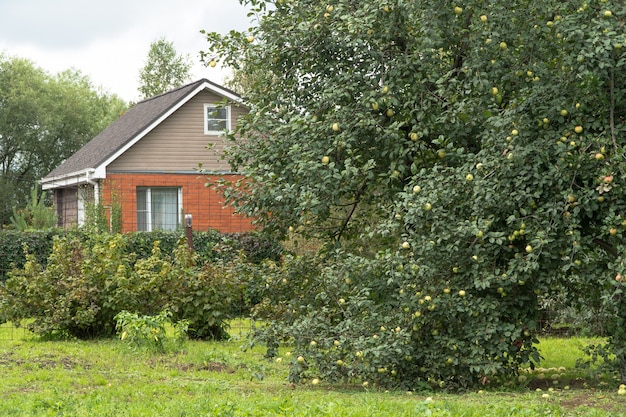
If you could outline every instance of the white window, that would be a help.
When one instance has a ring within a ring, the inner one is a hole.
[[[216,135],[223,134],[231,129],[231,115],[230,106],[222,106],[215,104],[204,104],[204,116],[205,122],[204,126],[205,134],[210,135]]]
[[[182,189],[179,187],[137,187],[137,231],[151,231],[159,229],[166,230],[175,230],[181,226],[182,208]]]

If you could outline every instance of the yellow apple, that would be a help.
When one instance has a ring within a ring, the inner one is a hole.
[[[458,15],[462,14],[463,10],[463,8],[459,6],[457,6],[454,8],[454,12],[457,16]]]
[[[331,5],[329,5],[326,7],[326,11],[329,13],[331,13],[334,9],[335,8]]]
[[[406,241],[402,243],[402,248],[404,249],[408,249],[410,248],[410,244]]]
[[[612,12],[609,10],[605,10],[603,14],[605,18],[606,17],[608,18],[611,17],[612,17]]]
[[[466,180],[469,181],[473,181],[474,178],[472,174],[470,173],[466,175]]]
[[[382,87],[381,91],[383,94],[387,94],[389,91],[389,87],[385,85],[385,86]]]
[[[481,14],[480,19],[482,22],[487,22],[488,18],[486,15],[482,15]]]
[[[566,109],[562,109],[560,112],[561,116],[563,116],[564,117],[568,115],[568,111]]]
[[[412,132],[410,135],[410,139],[413,141],[417,141],[419,137],[417,133],[416,132]]]
[[[516,129],[513,129],[511,132],[511,133],[513,136],[517,136],[519,133],[520,132]]]
[[[247,37],[247,41],[250,43],[254,42],[254,38],[255,40],[254,36],[250,35]]]
[[[328,156],[323,156],[321,162],[322,160],[322,163],[326,165],[327,164],[329,163],[330,159]]]
[[[601,153],[596,153],[595,155],[595,159],[598,160],[602,160],[604,159],[604,155]]]
[[[463,290],[460,290],[458,293],[458,294],[460,297],[464,297],[466,294],[467,293]]]
[[[525,249],[527,253],[531,253],[533,251],[533,247],[531,245],[527,245]]]
[[[340,127],[338,123],[333,123],[332,128],[332,130],[336,132],[340,130]]]
[[[506,42],[501,42],[499,45],[499,46],[502,50],[506,50],[508,46]]]
[[[497,87],[492,87],[491,92],[491,94],[495,96],[496,95],[497,95],[499,91]]]
[[[424,210],[429,211],[432,209],[432,205],[429,203],[425,203],[424,208]]]
[[[418,193],[421,191],[421,187],[419,185],[415,185],[413,188],[413,192],[417,194]]]
[[[583,129],[583,127],[579,125],[574,128],[575,133],[579,134],[582,133]]]
[[[216,67],[217,63],[215,60],[211,60],[209,63],[209,66],[213,68]]]

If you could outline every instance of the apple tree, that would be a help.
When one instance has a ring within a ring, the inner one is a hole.
[[[316,259],[292,259],[266,273],[266,301],[258,310],[272,320],[265,337],[290,339],[300,357],[293,368],[293,379],[315,375],[328,380],[358,380],[386,385],[464,387],[497,382],[518,372],[520,364],[538,362],[535,334],[540,330],[540,300],[558,293],[574,304],[598,307],[608,316],[609,346],[622,379],[626,383],[626,306],[622,293],[626,236],[626,175],[623,158],[626,141],[626,62],[623,0],[589,2],[547,0],[382,1],[246,0],[258,20],[248,33],[208,34],[209,48],[205,54],[249,75],[244,96],[252,110],[240,124],[228,152],[229,161],[250,177],[246,184],[221,184],[229,201],[254,218],[269,232],[319,238],[328,244]]]

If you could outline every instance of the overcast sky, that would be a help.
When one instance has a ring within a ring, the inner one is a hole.
[[[193,79],[206,78],[219,83],[223,82],[225,72],[216,68],[206,68],[199,63],[199,51],[207,49],[207,43],[199,30],[213,31],[225,33],[231,30],[245,30],[253,24],[238,0],[6,0],[0,0],[0,51],[8,55],[29,59],[37,66],[52,74],[71,68],[79,70],[90,78],[94,85],[119,96],[127,101],[139,101],[138,82],[139,72],[146,62],[150,44],[162,37],[173,44],[178,53],[189,56],[194,65],[192,71]]]

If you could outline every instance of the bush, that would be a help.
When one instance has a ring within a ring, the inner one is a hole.
[[[149,315],[140,316],[139,314],[122,311],[115,316],[117,333],[120,339],[126,343],[134,350],[139,350],[143,349],[157,353],[178,352],[183,349],[187,338],[187,331],[188,323],[183,320],[172,324],[171,315],[168,311],[163,311],[158,314],[153,316]],[[171,328],[170,332],[167,328]]]
[[[55,238],[52,252],[45,267],[32,254],[27,253],[25,267],[12,271],[4,287],[2,301],[6,319],[18,323],[29,318],[28,328],[39,334],[60,333],[79,338],[86,338],[113,335],[116,325],[116,315],[123,311],[150,316],[157,315],[168,307],[177,321],[188,320],[191,337],[221,339],[227,336],[226,329],[227,321],[243,303],[242,285],[237,272],[246,270],[243,258],[227,262],[218,261],[204,265],[198,254],[189,251],[184,239],[179,240],[171,255],[164,256],[158,241],[154,242],[149,256],[137,260],[134,253],[130,253],[123,235],[93,235],[84,240],[74,237]]]
[[[265,301],[258,307],[257,316],[270,324],[258,331],[256,337],[267,344],[272,355],[280,340],[294,343],[295,358],[290,377],[293,383],[305,378],[318,377],[327,381],[358,382],[408,389],[442,388],[461,389],[501,382],[517,373],[521,364],[540,360],[532,344],[531,327],[537,315],[532,303],[532,290],[516,289],[503,284],[511,296],[505,296],[496,290],[479,289],[467,282],[440,279],[416,272],[420,269],[409,260],[386,251],[373,260],[337,252],[333,260],[321,257],[286,259],[284,267],[270,266],[266,271]]]

